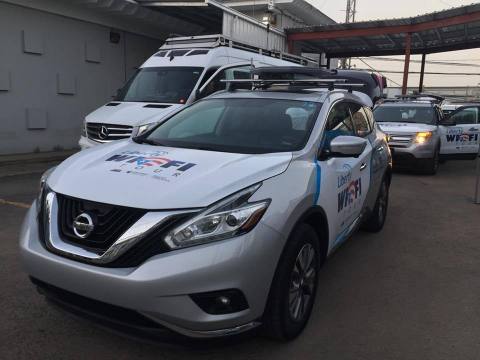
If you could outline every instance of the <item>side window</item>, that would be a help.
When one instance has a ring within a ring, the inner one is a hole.
[[[364,110],[367,116],[367,117],[369,124],[371,130],[373,130],[375,126],[374,116],[372,110],[368,107],[363,107]]]
[[[250,79],[250,73],[251,69],[250,64],[246,66],[242,66],[227,68],[219,72],[212,81],[209,82],[207,86],[201,94],[199,94],[199,99],[210,95],[218,91],[225,90],[226,88],[226,84],[220,80],[246,79]],[[251,84],[246,84],[247,88],[251,88]]]
[[[360,137],[364,137],[371,133],[371,129],[365,113],[362,106],[358,104],[350,103],[350,109],[355,130],[355,135]]]
[[[451,117],[456,123],[457,125],[466,124],[477,124],[478,122],[478,108],[476,107],[467,107],[453,114]]]
[[[198,87],[199,90],[205,83],[219,68],[218,66],[216,67],[212,67],[207,70]]]
[[[334,105],[329,114],[326,122],[324,138],[323,143],[325,147],[329,147],[331,140],[338,136],[345,135],[353,135],[355,134],[348,103],[341,102]]]

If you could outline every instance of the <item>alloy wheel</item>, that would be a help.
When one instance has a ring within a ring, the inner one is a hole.
[[[316,254],[315,250],[311,244],[307,243],[301,249],[298,254],[292,271],[289,292],[289,312],[292,319],[293,320],[298,322],[303,320],[312,300],[314,293],[317,273],[315,269],[316,259],[315,260]]]

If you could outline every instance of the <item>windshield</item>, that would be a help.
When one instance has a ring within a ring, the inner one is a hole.
[[[294,151],[302,149],[305,145],[312,129],[319,110],[322,104],[314,102],[273,99],[208,99],[198,102],[173,116],[154,130],[144,141],[150,144],[216,151],[253,154]]]
[[[203,70],[201,67],[149,67],[139,69],[119,92],[115,100],[119,101],[136,102],[180,103],[181,104],[185,103],[193,90]]]
[[[412,123],[435,124],[436,122],[435,110],[433,107],[407,106],[400,106],[381,106],[377,107],[374,111],[375,119],[378,122],[395,122]]]

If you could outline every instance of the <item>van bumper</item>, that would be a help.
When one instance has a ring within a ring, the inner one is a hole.
[[[81,136],[78,143],[82,151],[83,150],[88,149],[101,144],[101,143],[94,141],[84,136]]]

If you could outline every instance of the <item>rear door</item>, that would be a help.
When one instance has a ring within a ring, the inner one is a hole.
[[[467,155],[475,156],[479,151],[479,141],[480,133],[479,114],[480,110],[479,106],[472,105],[459,108],[450,114],[450,119],[454,121],[457,124],[450,126],[440,125],[441,143],[441,154],[461,157]]]
[[[369,189],[370,175],[370,159],[372,146],[368,144],[365,150],[358,158],[350,157],[334,157],[323,159],[319,161],[322,173],[326,174],[322,179],[322,190],[317,203],[323,207],[331,220],[330,229],[333,238],[332,247],[337,246],[347,238],[356,223],[361,212]],[[355,110],[358,106],[344,101],[335,103],[329,112],[321,147],[323,152],[328,151],[332,140],[338,136],[345,135],[356,136],[356,131],[352,119],[350,107]]]

